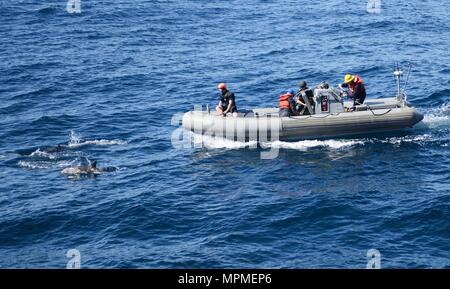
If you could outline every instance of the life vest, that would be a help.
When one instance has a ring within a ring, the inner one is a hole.
[[[354,80],[348,84],[348,87],[351,94],[353,94],[355,93],[354,89],[355,90],[356,85],[360,84],[360,88],[358,92],[356,93],[360,94],[363,94],[365,92],[365,88],[363,82],[361,78],[357,76],[355,76]]]
[[[293,95],[289,93],[285,93],[287,94],[280,95],[279,100],[279,105],[280,109],[290,109],[290,99],[292,96]]]

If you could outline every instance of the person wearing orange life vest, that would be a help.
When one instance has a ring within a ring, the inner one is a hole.
[[[347,95],[354,100],[354,102],[353,106],[362,105],[366,97],[366,92],[365,87],[363,81],[361,77],[355,75],[347,74],[344,79],[344,83],[339,85],[340,90],[345,93],[343,88],[348,88],[348,93]]]
[[[217,86],[220,92],[220,98],[218,106],[216,107],[216,111],[222,116],[226,116],[229,112],[233,114],[238,111],[236,106],[234,93],[228,90],[225,83],[221,83]]]
[[[279,96],[279,108],[280,108],[279,112],[279,116],[282,117],[288,117],[296,114],[294,98],[295,91],[288,91]]]

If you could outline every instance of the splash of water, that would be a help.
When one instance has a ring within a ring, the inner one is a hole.
[[[384,139],[374,138],[348,139],[310,140],[303,140],[295,142],[276,141],[260,143],[261,148],[266,149],[272,148],[289,149],[303,151],[307,151],[316,148],[323,148],[331,150],[339,150],[370,144],[384,144],[399,145],[413,143],[420,145],[428,144],[437,140],[430,134],[423,134],[419,135],[411,135],[399,137],[392,137]],[[218,149],[223,148],[228,149],[257,148],[257,141],[247,142],[240,142],[217,137],[205,136],[192,134],[193,142],[199,146],[196,147],[203,147],[209,149]]]
[[[70,137],[68,145],[70,146],[72,145],[76,145],[80,143],[81,139],[81,135],[77,134],[75,131],[71,130],[70,133]]]
[[[18,162],[18,166],[28,169],[49,169],[53,167],[62,168],[68,167],[72,165],[74,161],[64,161],[66,160],[56,162],[50,161],[29,161],[21,160]]]
[[[351,147],[357,145],[363,145],[365,141],[359,140],[336,140],[330,139],[332,140],[305,140],[294,142],[274,141],[276,142],[262,144],[262,147],[273,147],[278,148],[291,149],[303,151],[307,151],[309,149],[319,147],[325,147],[331,149],[337,150],[338,149]]]
[[[441,106],[427,110],[424,116],[423,122],[429,126],[430,127],[437,127],[446,125],[450,125],[450,102],[446,102],[441,105]]]
[[[218,149],[222,148],[229,149],[239,149],[248,147],[252,147],[256,148],[257,144],[257,141],[243,142],[230,140],[225,138],[208,136],[209,135],[202,135],[191,133],[191,139],[193,143],[194,147],[205,147],[209,149]]]
[[[78,143],[69,143],[68,146],[70,148],[75,148],[87,145],[96,145],[100,146],[117,145],[125,145],[129,142],[125,141],[119,140],[109,140],[101,139],[99,140],[92,140],[82,141]]]
[[[127,141],[119,140],[107,140],[103,139],[97,140],[82,140],[81,135],[80,135],[73,131],[71,131],[70,135],[70,139],[68,145],[69,148],[75,148],[87,145],[96,145],[100,146],[117,145],[125,145],[129,143]]]
[[[18,162],[18,165],[23,168],[30,169],[46,169],[50,167],[50,164],[47,162],[39,162],[33,161],[35,162],[24,161],[22,160]]]
[[[33,157],[38,157],[52,159],[56,159],[56,156],[53,154],[43,151],[39,150],[41,149],[39,147],[38,149],[31,153],[30,156]]]
[[[391,144],[398,145],[405,143],[412,143],[423,144],[429,142],[435,141],[435,139],[429,134],[425,134],[421,135],[408,136],[400,137],[393,137],[383,140],[379,140],[379,142],[383,143],[387,143]]]
[[[360,144],[364,144],[364,141],[360,140],[302,140],[304,141],[293,142],[277,141],[260,143],[260,146],[265,149],[273,147],[278,148],[302,150],[305,151],[310,148],[319,147],[327,147],[331,149],[337,149],[354,146]],[[254,141],[244,142],[231,140],[224,138],[190,133],[191,140],[194,147],[204,147],[208,149],[219,149],[223,148],[228,149],[257,148],[258,142]]]

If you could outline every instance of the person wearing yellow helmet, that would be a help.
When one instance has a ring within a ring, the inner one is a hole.
[[[349,98],[353,99],[354,101],[354,106],[361,105],[364,101],[366,97],[366,92],[364,84],[362,78],[359,76],[350,74],[346,74],[344,79],[344,83],[338,85],[344,95],[347,94]],[[345,92],[344,88],[348,88],[348,93]]]

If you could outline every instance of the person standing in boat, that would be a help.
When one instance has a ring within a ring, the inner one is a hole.
[[[313,113],[314,107],[314,95],[312,90],[307,87],[307,85],[306,81],[302,80],[299,85],[299,89],[295,95],[294,99],[296,104],[296,109],[299,115],[309,115],[309,114]]]
[[[339,84],[339,87],[344,94],[344,95],[347,94],[350,98],[354,100],[354,102],[353,106],[362,105],[366,97],[366,92],[365,87],[363,81],[361,77],[355,75],[347,74],[344,79],[344,83],[343,84]],[[344,88],[348,88],[348,93],[345,92]]]
[[[279,96],[279,116],[282,117],[288,117],[292,115],[297,115],[297,113],[295,109],[294,92],[295,91],[288,91]]]
[[[233,113],[237,112],[237,108],[235,100],[235,94],[228,90],[225,83],[221,83],[217,86],[220,92],[220,98],[218,106],[217,105],[216,110],[221,116],[225,116],[229,113]]]

